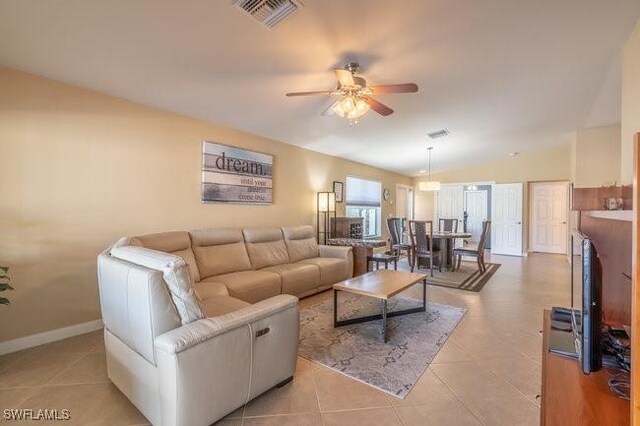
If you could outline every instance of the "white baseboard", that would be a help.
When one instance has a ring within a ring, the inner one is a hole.
[[[61,328],[24,337],[4,342],[0,342],[0,355],[11,353],[48,343],[98,330],[103,328],[103,323],[101,319],[96,320]]]

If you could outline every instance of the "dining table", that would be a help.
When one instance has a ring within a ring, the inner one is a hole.
[[[472,237],[472,234],[465,232],[443,231],[433,231],[433,238],[444,242],[444,244],[440,244],[446,264],[445,265],[446,269],[451,270],[453,269],[454,263],[453,255],[455,246],[454,243],[457,239],[468,239]]]

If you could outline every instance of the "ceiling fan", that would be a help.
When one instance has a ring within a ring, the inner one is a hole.
[[[287,93],[286,96],[290,97],[314,95],[329,95],[338,96],[337,100],[322,113],[322,115],[337,115],[341,117],[348,118],[350,122],[354,122],[365,114],[371,109],[384,117],[392,114],[394,110],[372,97],[375,95],[397,93],[414,93],[418,91],[418,86],[414,83],[368,86],[366,80],[360,76],[356,76],[359,70],[359,63],[348,63],[344,69],[333,69],[337,80],[337,86],[336,90],[299,92]]]

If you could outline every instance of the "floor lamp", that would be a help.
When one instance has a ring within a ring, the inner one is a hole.
[[[335,224],[336,212],[335,192],[317,192],[317,239],[319,244],[326,244],[328,239],[332,238],[331,225]],[[334,219],[332,224],[331,218]]]

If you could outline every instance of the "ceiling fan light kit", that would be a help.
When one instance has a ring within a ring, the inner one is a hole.
[[[368,86],[365,79],[355,75],[359,70],[359,64],[355,63],[350,63],[345,66],[345,69],[335,69],[334,71],[337,81],[337,87],[335,91],[315,91],[287,93],[286,97],[295,97],[320,94],[338,96],[338,99],[321,115],[336,115],[342,118],[348,119],[350,124],[356,123],[359,118],[364,116],[370,109],[383,116],[389,116],[395,111],[373,98],[373,95],[381,94],[402,93],[414,93],[418,91],[418,86],[414,83],[397,84],[374,86]]]
[[[351,120],[355,120],[361,117],[369,111],[370,107],[363,98],[352,96],[349,95],[336,102],[333,107],[333,112],[339,116],[344,118],[345,117]]]

